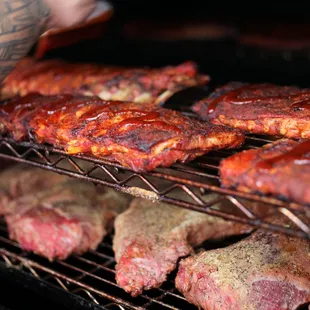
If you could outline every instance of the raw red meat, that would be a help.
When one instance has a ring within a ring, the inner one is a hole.
[[[176,286],[185,296],[188,301],[203,309],[222,310],[296,310],[299,306],[310,302],[310,246],[309,241],[280,234],[260,229],[247,238],[226,248],[203,252],[182,261],[176,279]],[[284,219],[273,221],[278,224],[287,224]]]
[[[113,246],[117,263],[116,268],[116,281],[124,290],[134,296],[141,294],[143,290],[147,290],[155,287],[159,287],[166,279],[168,274],[175,269],[177,262],[179,258],[189,254],[193,249],[192,247],[199,244],[208,239],[213,239],[249,232],[251,228],[240,224],[223,220],[219,218],[213,217],[197,212],[162,203],[153,203],[152,201],[141,199],[136,199],[131,202],[130,208],[116,218],[115,225],[115,234]],[[216,198],[216,195],[210,195],[209,199]]]
[[[96,249],[99,244],[105,235],[112,227],[116,215],[126,209],[130,200],[130,196],[120,193],[108,188],[96,187],[93,184],[74,180],[69,181],[48,190],[33,194],[27,195],[15,200],[9,204],[10,213],[5,216],[8,227],[10,237],[20,243],[21,247],[25,250],[34,252],[47,258],[51,261],[57,259],[65,259],[72,254],[81,254],[90,249]]]

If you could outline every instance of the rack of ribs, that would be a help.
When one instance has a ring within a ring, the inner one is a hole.
[[[310,302],[310,268],[309,241],[299,238],[259,229],[246,239],[225,248],[202,252],[181,261],[180,266],[175,282],[179,291],[184,294],[187,300],[202,309],[225,310],[295,310]],[[276,218],[273,223],[285,225],[287,221],[282,218]]]
[[[249,84],[236,82],[232,82],[217,89],[207,98],[202,100],[195,104],[192,109],[204,119],[209,120],[216,124],[221,124],[240,129],[247,132],[255,134],[277,135],[292,138],[310,138],[310,89],[301,89],[297,87],[289,86],[278,86],[271,84]]]
[[[66,93],[85,95],[94,95],[106,100],[111,100],[132,101],[142,103],[151,103],[160,104],[175,93],[179,91],[193,86],[204,85],[208,83],[210,77],[198,73],[197,65],[193,62],[189,61],[176,66],[169,66],[161,68],[134,68],[112,67],[90,63],[75,64],[56,59],[41,61],[37,61],[32,58],[26,58],[20,62],[14,70],[6,78],[0,91],[2,98],[12,97],[14,95],[19,95],[23,96],[29,93],[38,92],[44,95],[54,95]]]
[[[96,187],[92,184],[72,179],[66,182],[36,193],[22,196],[9,203],[5,217],[8,228],[10,238],[17,241],[24,250],[31,251],[47,258],[51,261],[58,259],[65,259],[72,254],[81,254],[91,249],[96,249],[99,244],[107,233],[112,229],[115,216],[127,208],[131,199],[129,195],[120,193],[108,188]]]
[[[310,204],[310,191],[309,187],[310,181],[310,143],[308,140],[302,141],[283,139],[268,144],[260,148],[242,151],[231,156],[221,161],[219,168],[222,186],[225,187],[235,188],[244,192],[258,192],[264,194],[271,194],[298,202],[304,204]]]
[[[88,97],[67,95],[49,96],[43,96],[36,94],[30,94],[24,97],[15,98],[4,103],[0,109],[0,121],[3,135],[5,132],[17,140],[21,140],[31,138],[39,143],[47,143],[64,150],[69,154],[91,154],[97,157],[104,157],[118,162],[124,166],[139,172],[152,170],[159,166],[167,167],[178,161],[183,162],[191,160],[212,150],[224,148],[233,148],[241,146],[245,139],[241,132],[227,127],[211,124],[184,116],[179,112],[149,105],[140,105],[132,102],[106,101],[101,100],[96,97]]]
[[[215,217],[163,203],[153,203],[152,201],[141,199],[134,199],[127,210],[116,218],[115,223],[115,235],[113,243],[113,247],[117,263],[116,268],[116,281],[124,290],[134,296],[141,294],[143,290],[147,290],[158,287],[166,280],[168,274],[175,269],[178,259],[187,255],[193,251],[193,247],[200,244],[204,241],[210,239],[218,239],[227,236],[246,233],[250,231],[250,227],[239,223],[226,221],[220,218]],[[211,200],[216,199],[217,195],[213,194],[207,197]]]

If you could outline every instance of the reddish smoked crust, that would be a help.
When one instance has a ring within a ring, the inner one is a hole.
[[[262,148],[247,150],[233,155],[223,160],[220,165],[220,169],[221,182],[224,187],[231,187],[246,192],[256,192],[278,196],[304,204],[310,204],[310,191],[309,187],[310,181],[310,141],[296,141],[287,139],[283,139],[266,145]]]
[[[159,108],[155,108],[151,105],[142,106],[136,103],[127,103],[116,101],[104,101],[94,97],[86,97],[66,95],[33,98],[29,108],[29,101],[22,98],[20,102],[16,99],[4,106],[0,112],[0,121],[3,125],[3,131],[7,130],[11,136],[17,140],[27,139],[29,135],[40,143],[47,143],[66,150],[68,154],[91,154],[97,157],[105,157],[118,162],[136,171],[147,171],[152,170],[159,166],[166,167],[178,161],[186,162],[215,149],[239,147],[244,141],[244,136],[238,131],[222,126],[213,125],[183,116],[180,112]],[[14,111],[9,115],[7,111]]]
[[[36,92],[45,95],[55,95],[66,93],[85,95],[95,95],[106,100],[117,100],[159,104],[164,101],[174,93],[188,87],[207,84],[209,80],[209,76],[199,74],[197,70],[197,66],[194,62],[188,61],[176,66],[169,66],[155,69],[145,68],[132,68],[112,67],[90,63],[78,64],[67,63],[57,59],[38,62],[31,58],[26,58],[18,64],[16,68],[9,75],[3,83],[1,93],[3,98],[11,97],[15,95],[25,95],[29,93]]]
[[[247,132],[257,134],[278,135],[290,138],[310,138],[310,89],[301,89],[296,87],[284,86],[278,86],[271,84],[248,84],[233,82],[219,88],[207,98],[200,101],[193,106],[193,110],[203,118],[217,124],[221,124],[240,129]]]
[[[187,300],[202,309],[225,310],[295,310],[300,306],[310,302],[310,269],[309,242],[300,238],[296,238],[263,230],[258,230],[249,237],[231,246],[221,249],[206,251],[181,261],[180,267],[175,281],[177,289],[185,296]],[[280,218],[269,219],[276,224],[288,225],[288,221]]]

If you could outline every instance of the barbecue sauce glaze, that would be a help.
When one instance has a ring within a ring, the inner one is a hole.
[[[287,94],[264,96],[260,96],[246,97],[240,98],[240,95],[248,91],[252,91],[256,89],[262,91],[270,89],[275,87],[275,85],[269,84],[262,84],[260,85],[247,85],[231,91],[222,95],[218,97],[209,104],[207,111],[208,115],[212,114],[215,110],[218,104],[223,101],[229,103],[238,105],[243,104],[251,104],[256,103],[259,101],[267,101],[271,102],[281,100],[288,99],[296,101],[291,107],[295,110],[299,110],[310,109],[310,91],[305,92],[301,92],[294,94]]]
[[[310,157],[308,158],[305,156],[310,155],[310,140],[299,143],[290,150],[280,155],[264,160],[261,161],[256,164],[256,167],[261,170],[269,171],[270,170],[277,164],[281,162],[295,161],[294,162],[294,164],[305,164],[305,163],[309,164],[310,162]]]

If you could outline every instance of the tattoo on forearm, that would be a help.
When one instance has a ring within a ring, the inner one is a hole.
[[[0,0],[0,82],[10,73],[18,61],[24,57],[29,51],[44,30],[50,13],[49,10],[43,2],[43,0]]]

